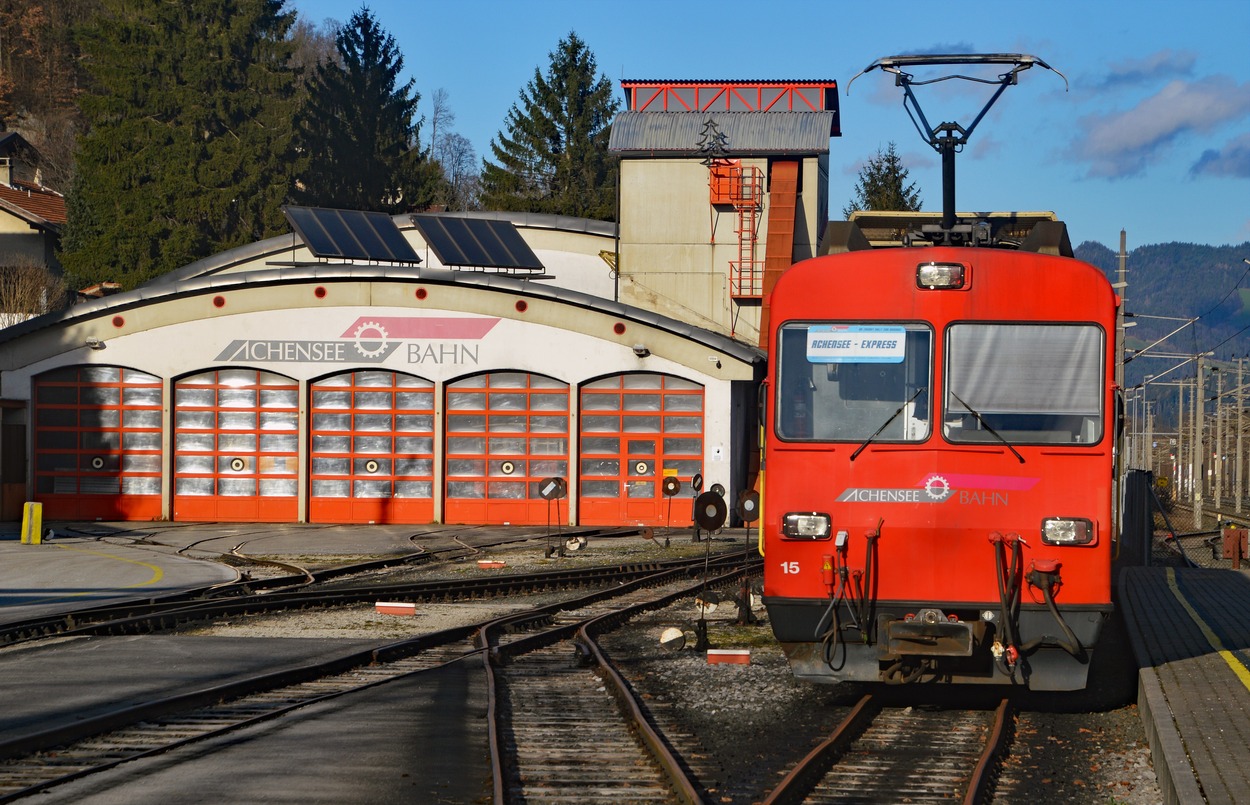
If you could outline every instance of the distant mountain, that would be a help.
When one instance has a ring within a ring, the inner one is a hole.
[[[1137,324],[1129,333],[1129,348],[1141,348],[1180,326],[1184,322],[1152,320],[1145,316],[1184,318],[1201,317],[1196,325],[1169,339],[1170,352],[1215,351],[1219,360],[1246,354],[1250,344],[1250,330],[1238,336],[1239,331],[1250,326],[1250,267],[1242,259],[1250,257],[1250,240],[1238,246],[1211,246],[1177,242],[1143,246],[1129,251],[1126,262],[1127,287],[1120,292],[1126,300],[1126,312],[1141,317],[1129,319]],[[1118,253],[1100,243],[1087,241],[1075,248],[1076,257],[1100,268],[1114,281],[1118,279]]]
[[[1158,375],[1177,365],[1181,359],[1145,357],[1153,353],[1194,355],[1199,352],[1215,352],[1214,360],[1227,361],[1250,354],[1250,267],[1242,259],[1250,257],[1250,241],[1236,246],[1213,246],[1176,242],[1142,246],[1128,252],[1126,263],[1125,311],[1135,325],[1126,332],[1127,349],[1142,349],[1182,326],[1187,318],[1200,317],[1196,323],[1184,328],[1125,367],[1125,386],[1140,384],[1146,375]],[[1074,249],[1076,257],[1102,269],[1113,282],[1118,280],[1119,261],[1117,252],[1097,242],[1086,241]],[[1175,388],[1169,390],[1151,389],[1150,399],[1160,399],[1159,413],[1164,420],[1174,418]],[[1168,381],[1194,378],[1194,367],[1192,363],[1166,376]]]

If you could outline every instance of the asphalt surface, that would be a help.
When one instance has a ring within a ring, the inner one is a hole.
[[[485,728],[485,692],[461,663],[444,670],[396,681],[308,706],[275,720],[56,787],[38,796],[41,802],[109,803],[326,802],[471,802],[489,798],[490,775]],[[21,544],[19,524],[0,525],[0,624],[91,606],[152,597],[234,581],[254,567],[249,559],[274,560],[310,567],[365,561],[525,533],[525,529],[428,526],[330,526],[283,524],[52,523],[52,536],[38,545]],[[378,644],[378,639],[213,637],[178,635],[60,638],[0,648],[0,673],[5,679],[5,706],[0,709],[0,742],[19,739],[156,698],[212,688],[257,671],[304,665]]]
[[[465,803],[489,801],[490,777],[486,732],[485,693],[480,674],[470,674],[458,664],[445,670],[397,681],[302,708],[283,717],[151,758],[137,760],[85,779],[58,786],[38,796],[38,802],[104,805],[162,805],[173,802],[188,805],[230,802],[307,803]]]
[[[349,526],[300,524],[172,523],[45,523],[54,535],[40,544],[21,544],[19,523],[0,524],[0,624],[74,609],[138,599],[155,598],[178,591],[237,581],[247,570],[246,560],[231,566],[232,554],[291,562],[302,566],[363,561],[452,544],[456,537],[470,540],[496,536],[501,529],[459,526]]]

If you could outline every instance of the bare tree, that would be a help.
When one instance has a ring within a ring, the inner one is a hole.
[[[64,307],[67,301],[66,287],[63,279],[42,265],[30,260],[20,259],[13,263],[0,266],[0,327],[7,327],[41,314]]]
[[[431,156],[440,166],[445,184],[438,200],[447,210],[458,211],[479,209],[478,199],[480,192],[480,173],[477,154],[470,141],[452,129],[456,116],[450,105],[449,94],[444,88],[439,88],[432,93],[431,132]]]
[[[295,46],[291,61],[298,69],[302,80],[306,82],[321,62],[340,62],[335,43],[336,38],[342,27],[342,23],[331,18],[326,19],[318,26],[300,15],[291,27],[288,37]]]
[[[480,209],[480,174],[477,153],[469,140],[460,134],[453,132],[446,132],[441,139],[440,147],[441,157],[438,161],[442,167],[447,187],[446,205],[448,209],[459,211]]]
[[[435,161],[442,162],[445,135],[450,133],[456,117],[455,112],[451,109],[448,91],[443,88],[438,88],[431,94],[431,115],[430,120],[431,154]]]

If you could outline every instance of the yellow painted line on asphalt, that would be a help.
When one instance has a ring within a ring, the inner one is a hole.
[[[1210,646],[1218,653],[1237,676],[1245,687],[1250,691],[1250,669],[1232,652],[1224,648],[1221,640],[1205,622],[1180,591],[1176,581],[1174,568],[1167,568],[1168,584],[1173,594],[1185,609],[1189,616],[1200,629]]]
[[[71,598],[87,596],[150,585],[160,581],[163,577],[163,571],[159,566],[149,563],[125,558],[102,552],[70,547],[65,545],[54,545],[54,547],[79,553],[102,557],[147,568],[152,571],[151,577],[147,580],[120,587],[100,588],[65,594],[27,602],[23,605],[40,604]]]
[[[147,580],[115,589],[126,589],[154,584],[163,578],[163,570],[159,566],[149,563],[125,558],[102,552],[81,549],[63,545],[56,545],[55,547],[79,553],[87,554],[111,559],[148,568],[152,571],[152,577]]]

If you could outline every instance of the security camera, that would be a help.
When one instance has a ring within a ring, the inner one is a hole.
[[[640,343],[641,344],[635,344],[632,348],[633,353],[639,358],[645,358],[651,354],[649,349],[645,345]]]
[[[105,348],[105,344],[104,341],[96,337],[87,337],[85,340],[85,345],[91,349],[96,350],[101,350]]]

